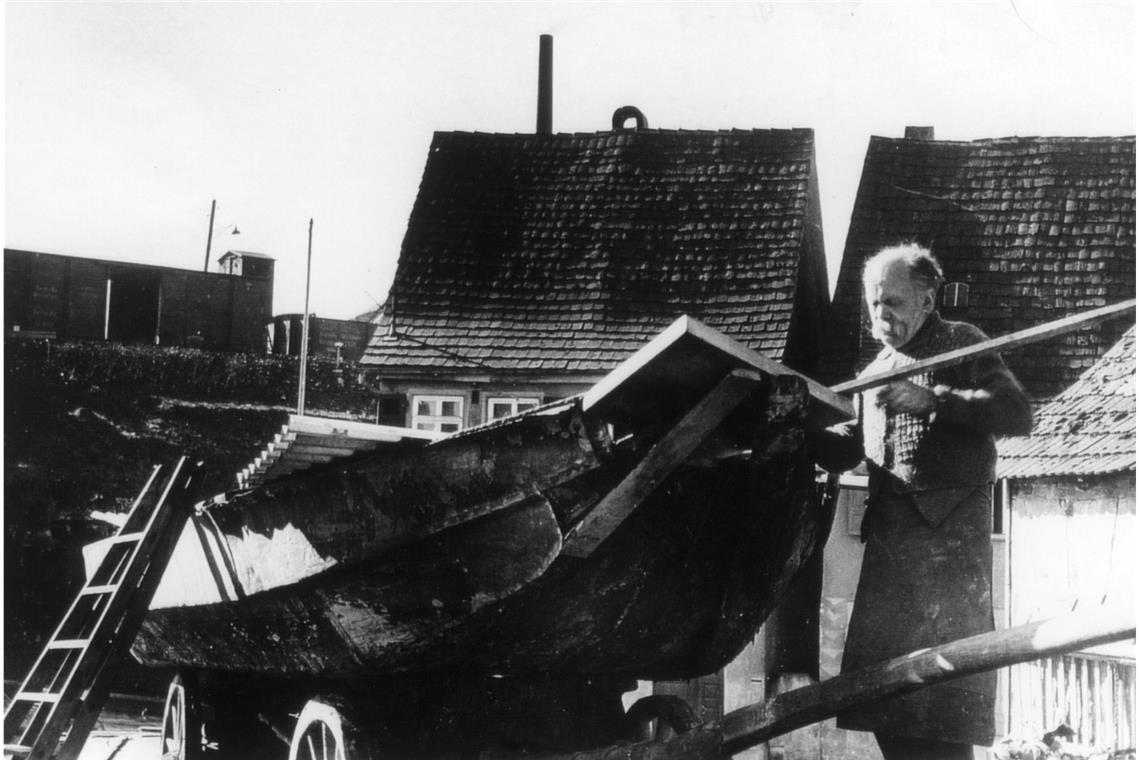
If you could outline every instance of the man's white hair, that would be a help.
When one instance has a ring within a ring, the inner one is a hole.
[[[863,278],[865,283],[869,273],[880,271],[890,264],[897,262],[903,263],[912,280],[936,292],[945,280],[940,265],[929,249],[916,243],[909,242],[883,248],[878,251],[865,262],[863,270]]]

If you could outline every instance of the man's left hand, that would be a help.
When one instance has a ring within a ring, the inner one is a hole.
[[[910,381],[903,380],[889,383],[878,390],[875,399],[876,404],[884,408],[890,413],[929,414],[935,410],[936,400],[934,393],[929,389],[918,385]]]

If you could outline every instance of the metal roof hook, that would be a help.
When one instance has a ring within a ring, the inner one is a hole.
[[[635,130],[644,130],[648,128],[648,123],[646,117],[637,107],[628,105],[618,108],[614,113],[612,119],[612,129],[616,131],[625,129],[625,123],[631,118],[635,119]]]

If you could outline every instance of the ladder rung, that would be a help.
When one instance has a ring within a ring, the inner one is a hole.
[[[122,543],[135,542],[141,540],[144,536],[146,532],[135,532],[120,534],[113,537],[112,543]]]
[[[94,585],[85,587],[80,593],[83,595],[92,595],[107,594],[115,592],[119,588],[119,584],[108,584],[104,585]]]
[[[30,702],[51,703],[59,702],[61,698],[61,694],[57,692],[18,692],[13,699],[17,700]]]
[[[26,755],[30,754],[33,748],[29,745],[5,744],[3,746],[3,753],[10,755]]]
[[[47,649],[81,649],[86,647],[91,641],[91,639],[59,639],[51,641],[47,644]]]

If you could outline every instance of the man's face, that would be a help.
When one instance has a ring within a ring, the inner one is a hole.
[[[913,280],[903,262],[893,261],[867,271],[864,280],[865,295],[870,316],[873,337],[885,346],[896,348],[904,346],[914,335],[934,308],[934,292]]]

